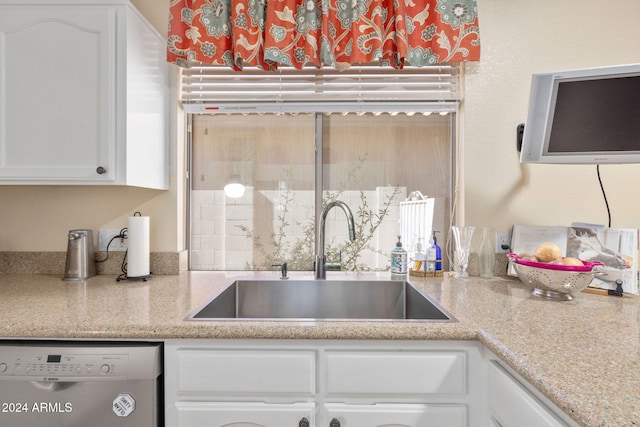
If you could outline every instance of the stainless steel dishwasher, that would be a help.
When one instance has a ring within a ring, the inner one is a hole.
[[[76,342],[24,341],[0,341],[0,426],[11,427],[83,427],[87,426],[102,427],[157,427],[162,425],[162,345],[155,343]]]

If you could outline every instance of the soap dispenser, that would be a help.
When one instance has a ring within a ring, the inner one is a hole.
[[[407,273],[407,251],[402,247],[401,236],[398,236],[398,240],[395,247],[391,253],[391,275],[403,275]]]

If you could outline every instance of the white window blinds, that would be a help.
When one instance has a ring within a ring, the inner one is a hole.
[[[187,69],[182,69],[181,82],[181,100],[187,113],[275,112],[359,112],[394,111],[437,112],[454,111],[461,97],[461,65],[455,64],[423,67],[406,67],[401,70],[376,66],[360,66],[341,71],[331,68],[298,70],[291,68],[282,68],[274,72],[266,72],[257,68],[234,72],[226,67],[204,66],[195,65]]]

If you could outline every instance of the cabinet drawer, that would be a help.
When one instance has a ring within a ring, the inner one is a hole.
[[[566,425],[553,414],[548,408],[532,395],[513,377],[494,361],[490,361],[489,365],[488,378],[489,400],[490,411],[501,427],[561,427]]]
[[[364,405],[332,404],[326,404],[327,418],[339,420],[341,427],[384,426],[406,426],[410,427],[431,426],[467,427],[467,413],[465,405],[447,404],[386,404]]]
[[[466,353],[462,351],[442,352],[408,352],[388,351],[356,352],[336,352],[327,352],[327,389],[329,394],[417,394],[464,395],[466,391]]]
[[[178,402],[176,405],[178,421],[178,427],[197,427],[206,426],[211,427],[234,426],[252,426],[275,427],[305,425],[300,422],[306,419],[309,426],[315,426],[314,418],[315,412],[315,404],[304,402],[289,404],[273,404],[242,402]]]
[[[315,353],[311,351],[273,351],[251,350],[219,350],[186,349],[178,351],[178,391],[183,392],[204,392],[226,394],[258,394],[273,393],[282,394],[295,393],[305,395],[315,395]]]

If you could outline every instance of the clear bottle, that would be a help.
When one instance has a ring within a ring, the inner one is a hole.
[[[483,227],[483,233],[478,253],[479,257],[479,274],[481,278],[491,278],[494,276],[495,262],[495,243],[490,227]]]
[[[401,236],[398,236],[398,240],[395,247],[391,253],[391,274],[399,275],[407,273],[407,251],[402,247]]]
[[[416,246],[416,250],[414,258],[413,270],[418,272],[425,271],[426,267],[426,262],[427,258],[426,254],[423,250],[424,246],[423,242],[424,238],[418,238],[418,242]]]

